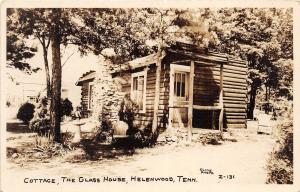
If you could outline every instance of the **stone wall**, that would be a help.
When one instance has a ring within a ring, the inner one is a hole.
[[[112,77],[109,72],[109,70],[111,66],[111,62],[105,59],[101,59],[98,64],[99,68],[96,72],[96,76],[94,82],[94,90],[92,94],[93,109],[92,116],[93,121],[102,121],[103,117],[108,119],[113,123],[119,120],[119,115],[118,115],[120,107],[120,104],[123,98],[125,93],[121,92],[118,84],[115,83]]]

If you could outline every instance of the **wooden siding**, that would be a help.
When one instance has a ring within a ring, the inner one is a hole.
[[[246,64],[237,61],[233,61],[229,60],[229,62],[223,64],[224,68],[223,73],[223,85],[224,117],[224,128],[246,128],[246,111],[247,103],[246,105],[247,93],[247,71]],[[220,83],[220,64],[204,61],[196,61],[195,69],[194,92],[194,105],[217,105],[219,101]],[[199,123],[208,124],[210,123],[212,112],[208,111],[196,112],[198,110],[194,110],[194,114],[195,124]],[[203,121],[198,121],[200,117]],[[217,111],[215,115],[219,115]]]
[[[87,82],[83,82],[81,88],[81,100],[82,112],[82,116],[84,117],[88,117],[90,115],[88,109],[88,91],[89,81],[85,81]]]
[[[137,120],[139,124],[143,127],[150,125],[152,123],[154,110],[155,87],[156,75],[156,67],[153,63],[153,65],[148,66],[146,84],[146,109],[145,113],[139,113],[139,114],[136,120]],[[161,72],[160,87],[160,96],[159,105],[158,120],[158,124],[160,128],[164,127],[165,128],[168,116],[169,89],[169,82],[170,66],[168,65],[163,65]],[[122,85],[122,91],[126,93],[130,94],[131,90],[131,73],[130,72],[122,74],[122,78],[127,80],[127,83],[123,84]],[[135,72],[140,71],[145,69],[141,69],[133,71]]]
[[[246,64],[239,61],[231,61],[223,64],[223,82],[224,118],[224,128],[246,128],[247,86],[247,69]],[[195,63],[194,92],[193,99],[193,105],[211,106],[217,105],[219,101],[220,83],[220,64],[216,61],[198,60]],[[159,111],[158,118],[158,126],[161,128],[165,128],[168,119],[169,109],[170,73],[170,62],[166,61],[162,63],[160,85]],[[148,65],[146,85],[146,109],[145,113],[139,113],[138,121],[142,127],[151,124],[153,119],[155,90],[156,72],[156,65]],[[213,111],[207,111],[197,112],[197,110],[193,110],[193,125],[200,123],[210,126]],[[122,78],[127,80],[125,84],[122,84],[122,91],[130,94],[131,88],[131,73],[130,72],[122,74]],[[219,113],[218,110],[213,116],[218,117]],[[141,71],[145,69],[141,68],[133,72]],[[215,126],[217,128],[217,120]]]

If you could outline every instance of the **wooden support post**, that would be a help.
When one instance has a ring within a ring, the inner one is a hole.
[[[224,111],[223,96],[223,67],[224,69],[223,63],[221,63],[220,68],[220,89],[219,104],[221,108],[220,114],[219,117],[219,129],[222,133],[223,131],[223,115]]]
[[[160,84],[161,68],[161,58],[159,58],[156,64],[156,73],[155,90],[154,107],[154,111],[152,125],[152,131],[154,134],[157,128],[158,122],[158,114],[159,102],[160,88]]]
[[[171,66],[170,68],[170,83],[169,100],[169,113],[168,124],[168,128],[171,129],[172,127],[173,120],[174,102],[174,70]]]
[[[188,131],[187,138],[188,142],[191,142],[192,140],[192,127],[193,111],[193,96],[194,80],[194,71],[195,66],[194,61],[191,61],[190,71],[189,82],[189,91],[188,95],[189,99],[188,116]]]

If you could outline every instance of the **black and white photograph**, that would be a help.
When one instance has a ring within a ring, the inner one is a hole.
[[[99,5],[72,7],[73,3],[64,7],[56,3],[49,7],[43,7],[43,0],[33,6],[28,5],[16,6],[2,4],[1,13],[1,190],[5,192],[12,191],[117,191],[131,189],[138,191],[169,190],[198,191],[208,186],[287,186],[290,191],[299,191],[296,180],[296,163],[294,133],[295,109],[294,65],[295,51],[295,7],[292,3],[284,6],[243,6],[242,2],[236,6],[211,6],[201,3],[185,7],[171,4],[163,6],[125,6],[107,6]]]

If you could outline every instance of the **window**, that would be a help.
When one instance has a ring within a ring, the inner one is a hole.
[[[93,101],[93,97],[92,97],[94,86],[94,82],[93,84],[92,82],[88,84],[88,109],[92,109]]]
[[[131,93],[131,99],[137,104],[140,111],[144,112],[145,111],[145,107],[146,89],[146,77],[147,71],[145,70],[146,71],[139,72],[132,74],[132,78]]]
[[[187,93],[186,86],[187,79],[187,75],[186,72],[176,72],[174,78],[174,96],[179,97],[186,97]]]

